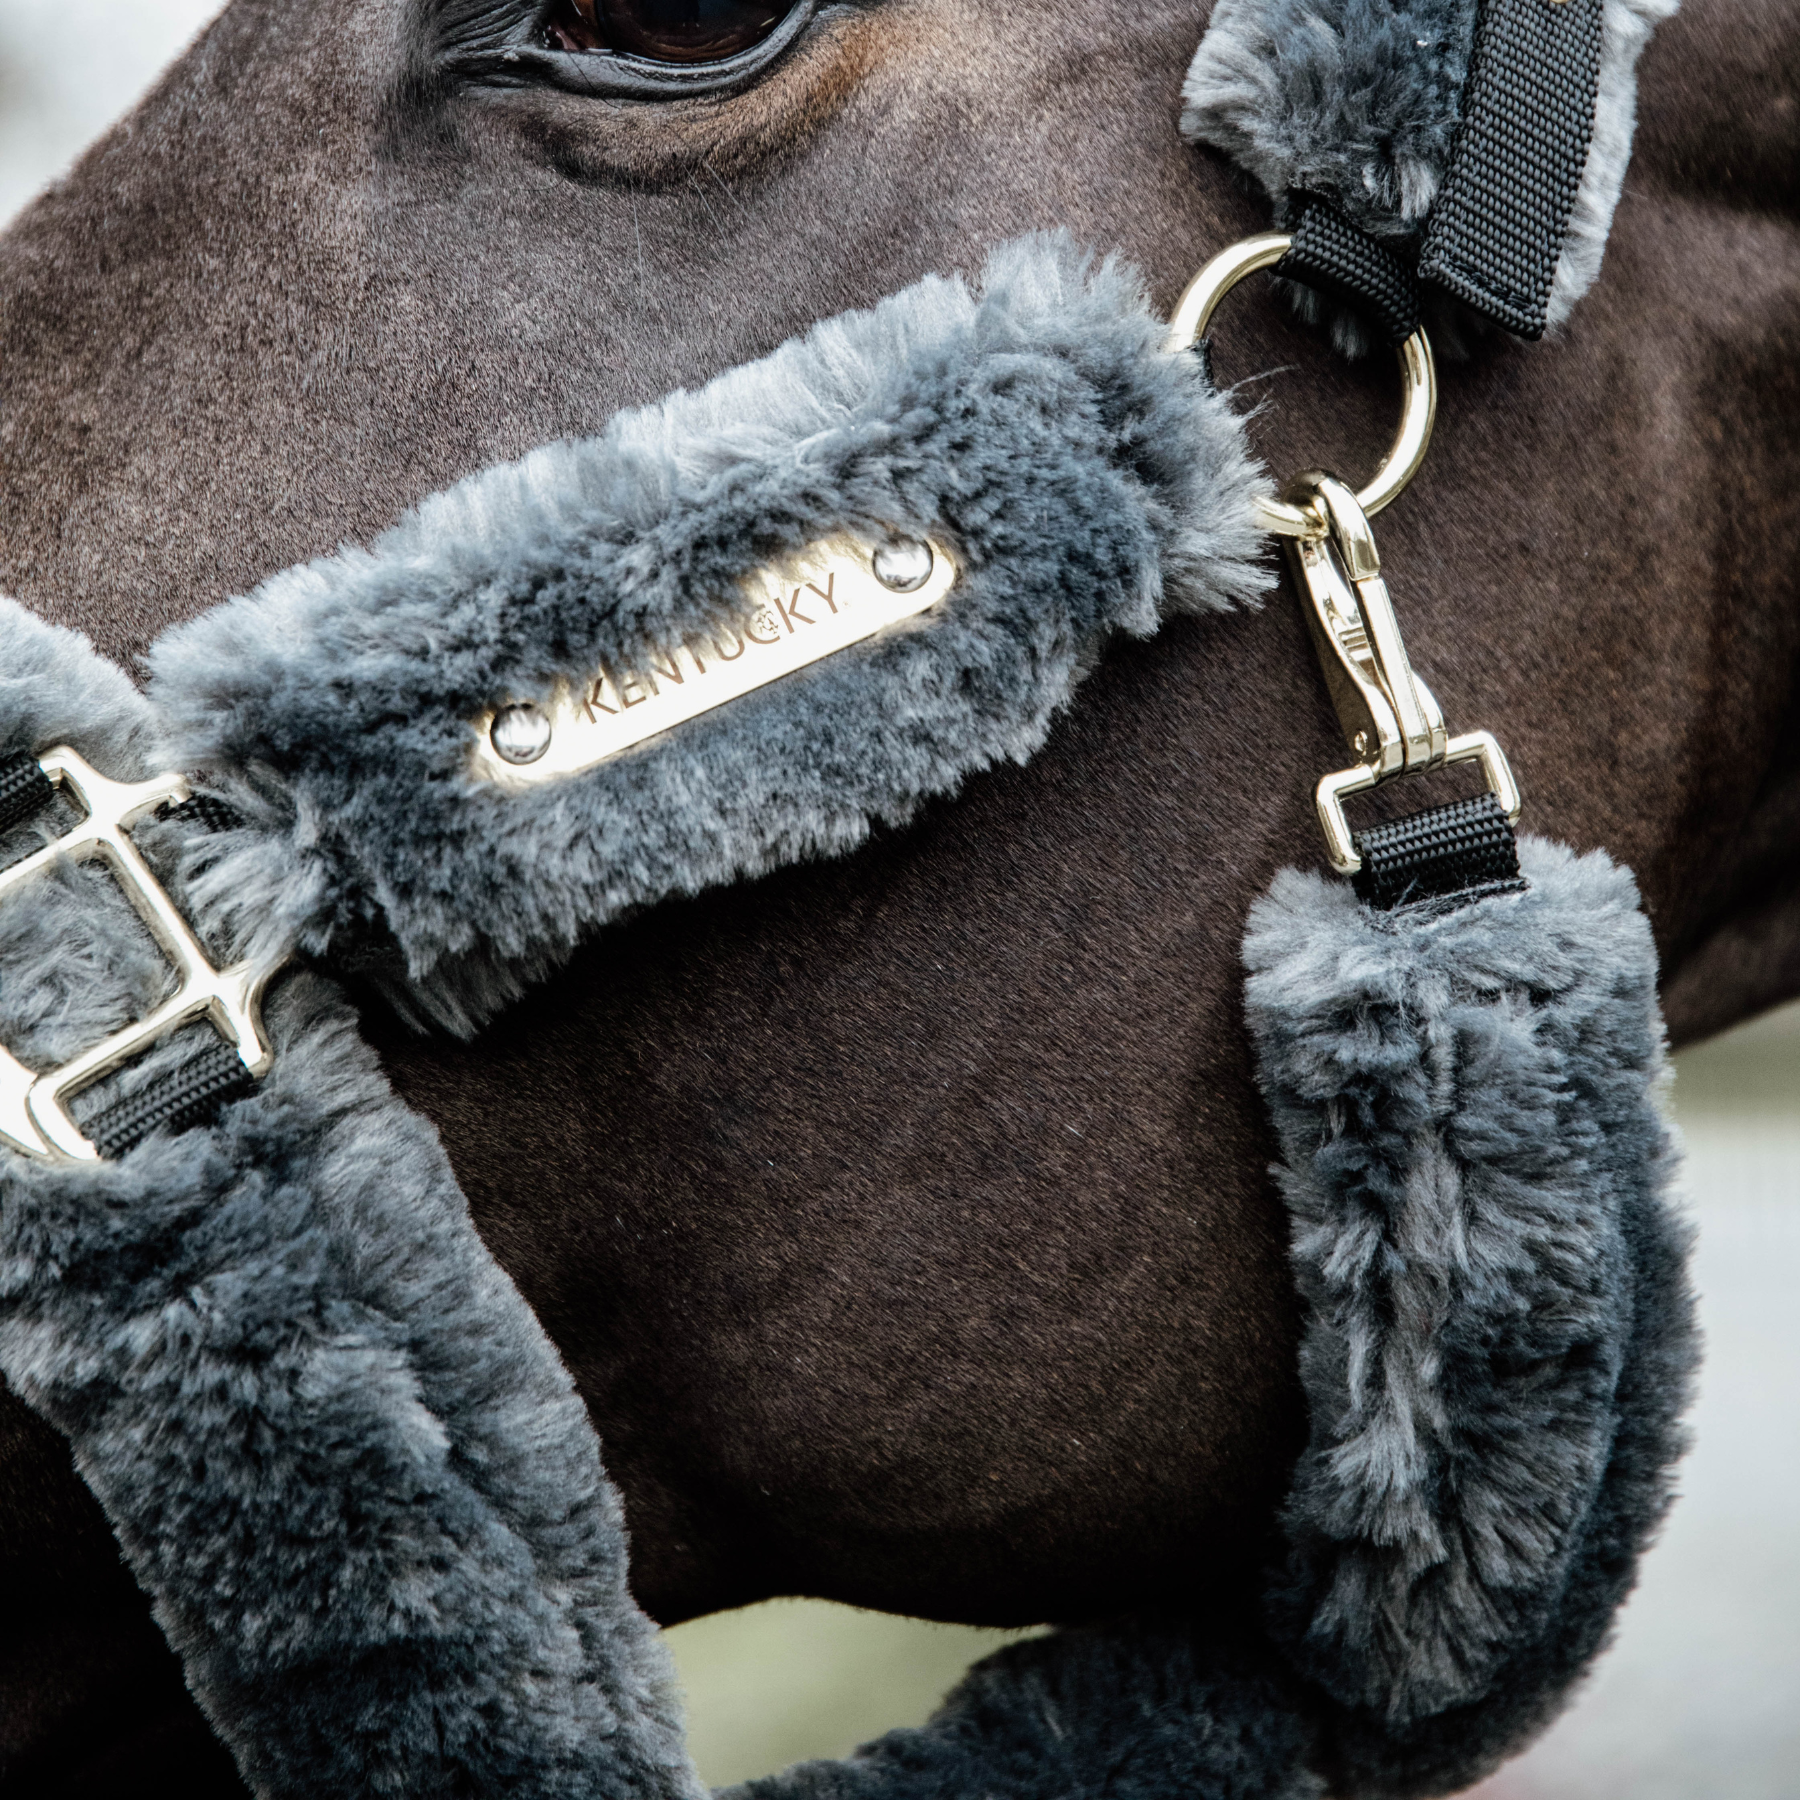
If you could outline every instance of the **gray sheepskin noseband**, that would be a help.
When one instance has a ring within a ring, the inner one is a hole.
[[[173,766],[207,769],[254,829],[214,847],[197,898],[225,905],[241,938],[366,963],[413,1012],[468,1032],[620,911],[813,855],[841,853],[997,760],[1028,758],[1112,633],[1151,635],[1164,615],[1228,607],[1268,586],[1247,504],[1258,479],[1233,416],[1191,359],[1169,358],[1136,276],[1110,263],[1091,268],[1065,239],[1033,239],[995,252],[977,289],[931,278],[867,311],[828,321],[763,361],[616,421],[598,438],[554,445],[435,496],[371,548],[282,573],[254,595],[169,634],[149,658]],[[469,718],[508,699],[544,698],[574,671],[640,666],[649,648],[748,623],[740,579],[753,568],[839,532],[877,542],[892,533],[947,536],[959,555],[957,603],[699,718],[647,750],[519,795],[467,778]]]
[[[1169,354],[1134,276],[1039,238],[999,250],[977,284],[935,278],[712,383],[440,494],[369,548],[289,571],[159,643],[148,699],[73,636],[0,601],[0,757],[12,771],[62,744],[124,782],[173,765],[198,772],[211,808],[145,818],[133,838],[216,964],[301,955],[268,1000],[269,1072],[201,1123],[155,1130],[99,1163],[0,1153],[0,1373],[67,1437],[205,1710],[257,1795],[286,1800],[698,1800],[664,1648],[629,1596],[625,1528],[590,1422],[549,1340],[478,1238],[436,1135],[392,1094],[327,969],[371,974],[414,1020],[467,1033],[621,911],[855,843],[999,759],[1028,757],[1112,636],[1257,595],[1256,468],[1198,358]],[[1671,1215],[1654,948],[1628,871],[1526,839],[1516,879],[1375,909],[1339,881],[1287,873],[1250,917],[1247,1000],[1292,1223],[1311,1423],[1261,1610],[1240,1619],[1141,1616],[1054,1632],[977,1666],[928,1725],[740,1789],[763,1800],[1152,1800],[1438,1794],[1476,1779],[1551,1716],[1598,1648],[1666,1504],[1695,1351],[1682,1231]],[[750,628],[742,578],[829,535],[929,538],[953,550],[958,580],[946,603],[585,771],[513,792],[472,772],[471,720],[688,638]],[[0,1040],[26,1070],[60,1064],[167,998],[169,970],[106,870],[62,859],[0,905]],[[185,1063],[201,1023],[73,1099],[73,1119],[93,1134]],[[1429,181],[1430,133],[1355,177],[1404,199]],[[1467,9],[1446,5],[1436,93],[1452,111]],[[68,821],[16,821],[0,839],[0,864],[17,862]],[[1221,6],[1200,69],[1222,33],[1276,29],[1262,3]],[[1334,26],[1299,12],[1272,65]]]

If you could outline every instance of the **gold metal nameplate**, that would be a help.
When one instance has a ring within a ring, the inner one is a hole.
[[[475,720],[474,772],[512,790],[586,770],[642,742],[935,606],[956,582],[956,565],[940,544],[916,539],[898,539],[871,547],[839,539],[810,548],[778,567],[757,570],[745,581],[746,592],[760,605],[741,628],[689,636],[676,647],[649,655],[642,670],[603,670],[584,685],[563,687],[542,705],[520,702]]]

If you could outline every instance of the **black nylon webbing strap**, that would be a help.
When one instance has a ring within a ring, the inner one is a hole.
[[[1476,891],[1484,892],[1521,885],[1515,832],[1493,794],[1488,793],[1430,808],[1354,835],[1353,842],[1363,865],[1352,881],[1359,900],[1379,910]]]
[[[188,799],[167,809],[165,816],[175,820],[194,823],[207,832],[220,832],[238,827],[243,821],[241,815],[224,800],[202,789],[191,792]]]
[[[0,761],[0,831],[11,829],[49,804],[55,793],[54,784],[44,775],[36,757],[28,754],[18,754]]]
[[[1292,195],[1289,205],[1301,213],[1290,247],[1272,272],[1334,296],[1362,313],[1385,345],[1396,348],[1418,328],[1420,313],[1419,283],[1403,263],[1381,244],[1349,222],[1335,206],[1314,196]]]
[[[211,1120],[224,1103],[247,1094],[257,1086],[235,1049],[222,1042],[212,1042],[143,1091],[104,1110],[85,1124],[84,1133],[105,1158],[118,1158],[158,1129],[180,1131]]]
[[[1592,137],[1602,39],[1604,0],[1484,0],[1478,25],[1461,125],[1444,185],[1431,214],[1419,267],[1420,277],[1443,287],[1509,330],[1529,339],[1541,338],[1547,326],[1547,302]]]

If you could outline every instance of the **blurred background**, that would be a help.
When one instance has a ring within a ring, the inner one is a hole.
[[[1800,1007],[1787,1009],[1679,1057],[1674,1109],[1688,1144],[1687,1193],[1700,1230],[1697,1272],[1709,1351],[1695,1423],[1698,1447],[1682,1473],[1683,1497],[1627,1611],[1616,1643],[1569,1714],[1530,1752],[1476,1791],[1485,1800],[1797,1800],[1800,1784]],[[1016,1635],[926,1624],[814,1602],[787,1600],[687,1624],[668,1634],[688,1696],[692,1739],[703,1776],[716,1785],[773,1770],[804,1757],[839,1755],[891,1726],[922,1721],[969,1662]],[[68,166],[87,142],[120,115],[216,9],[216,0],[0,0],[0,225]]]

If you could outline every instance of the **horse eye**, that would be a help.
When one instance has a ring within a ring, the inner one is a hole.
[[[569,21],[550,25],[549,35],[557,47],[572,50],[604,48],[655,61],[690,64],[720,61],[750,49],[765,38],[794,8],[795,0],[568,0]]]

